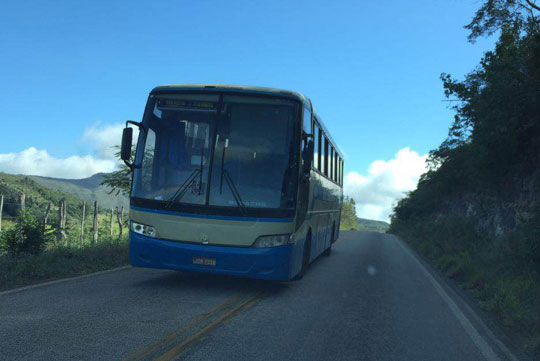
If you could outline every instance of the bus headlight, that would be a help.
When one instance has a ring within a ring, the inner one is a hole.
[[[151,237],[155,237],[156,233],[156,231],[154,227],[146,225],[131,221],[131,230],[136,233],[139,234]]]
[[[293,235],[289,234],[286,234],[282,235],[276,235],[262,236],[258,237],[253,245],[253,247],[258,248],[264,248],[280,246],[288,244]]]

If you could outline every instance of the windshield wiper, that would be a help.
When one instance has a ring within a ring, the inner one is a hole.
[[[225,142],[222,154],[221,170],[220,179],[220,194],[224,193],[223,192],[223,178],[226,181],[237,204],[240,208],[243,214],[245,215],[247,210],[236,187],[235,186],[233,181],[227,170],[224,167],[225,158],[226,150],[228,147],[228,137]]]
[[[204,159],[204,148],[201,148],[201,155],[200,168],[195,170],[191,173],[183,184],[178,189],[175,193],[169,200],[166,207],[170,207],[173,203],[179,201],[184,195],[188,189],[199,175],[199,188],[198,193],[200,196],[202,187],[202,182]]]
[[[202,173],[201,169],[195,169],[188,177],[185,182],[181,185],[175,193],[168,201],[166,205],[167,209],[168,208],[174,203],[178,201],[182,198],[189,188],[197,178],[200,172],[202,175]]]

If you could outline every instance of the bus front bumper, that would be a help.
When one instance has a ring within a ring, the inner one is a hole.
[[[267,248],[255,248],[233,247],[203,245],[158,239],[141,235],[130,231],[129,254],[130,264],[135,267],[142,267],[191,271],[222,274],[272,280],[289,280],[297,274],[301,267],[302,245],[296,244]],[[215,266],[194,264],[194,258],[215,259]]]

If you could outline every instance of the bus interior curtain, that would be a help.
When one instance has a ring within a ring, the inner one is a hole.
[[[159,143],[159,164],[177,168],[183,168],[188,164],[186,150],[185,122],[175,122],[161,130],[162,136]]]

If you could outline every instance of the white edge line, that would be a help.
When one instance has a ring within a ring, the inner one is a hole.
[[[128,265],[127,266],[123,266],[107,270],[100,271],[87,274],[79,276],[64,278],[46,282],[22,287],[0,292],[0,296],[16,293],[27,290],[40,287],[61,283],[69,281],[81,279],[103,274],[110,273],[130,268],[132,267]]]
[[[421,262],[417,258],[401,241],[397,236],[395,238],[400,247],[405,250],[408,255],[415,261],[437,292],[445,302],[472,340],[486,360],[493,361],[499,361],[501,360],[490,345],[483,338],[454,301],[450,297],[438,282],[429,272]]]
[[[512,361],[519,361],[518,359],[508,348],[491,330],[473,310],[465,301],[462,306],[474,319],[474,321],[481,325],[484,330],[492,341],[496,343],[503,353]]]

